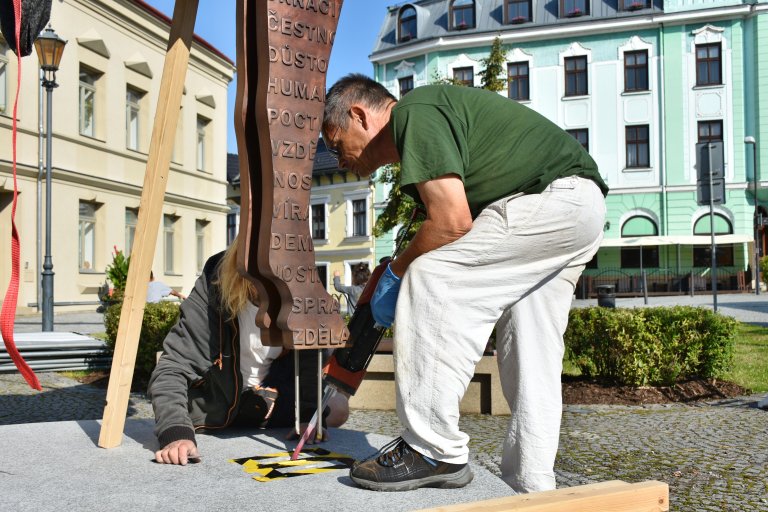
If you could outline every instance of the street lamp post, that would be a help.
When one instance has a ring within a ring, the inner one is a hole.
[[[38,37],[34,42],[41,68],[44,72],[41,82],[47,92],[46,99],[46,214],[45,251],[42,276],[43,303],[42,314],[42,328],[44,332],[53,330],[53,278],[54,274],[51,253],[51,211],[52,189],[51,185],[52,163],[52,91],[58,86],[55,75],[58,69],[66,42],[57,35],[49,25]]]
[[[755,294],[759,295],[760,291],[760,219],[758,200],[758,173],[757,150],[757,144],[756,139],[752,136],[748,136],[744,138],[744,143],[752,146],[754,172],[753,170],[754,201],[754,253],[755,269],[753,273],[755,280]]]

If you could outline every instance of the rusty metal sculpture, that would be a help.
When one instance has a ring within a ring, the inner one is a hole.
[[[242,273],[255,284],[260,297],[258,322],[264,343],[298,349],[321,349],[344,345],[349,335],[336,303],[319,282],[308,222],[309,198],[312,167],[324,104],[325,75],[343,0],[237,0],[237,100],[235,121],[241,169],[241,232],[238,260]],[[99,441],[100,447],[111,448],[121,444],[146,295],[146,276],[150,270],[161,213],[184,82],[190,54],[198,0],[183,0],[175,4],[148,158],[136,233],[136,245],[128,278]],[[322,351],[318,350],[318,365],[322,363]]]
[[[342,346],[348,338],[348,331],[340,314],[338,301],[329,295],[321,282],[315,262],[313,243],[309,228],[309,206],[312,170],[322,119],[328,63],[342,5],[342,0],[274,0],[266,1],[238,0],[238,72],[236,118],[241,180],[241,233],[238,259],[241,272],[255,284],[260,296],[260,312],[257,318],[263,343],[298,349],[315,349]]]

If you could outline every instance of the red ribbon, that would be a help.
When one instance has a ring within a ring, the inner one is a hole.
[[[16,169],[17,155],[17,112],[19,96],[21,85],[21,58],[20,54],[21,14],[21,0],[13,0],[15,19],[15,28],[16,50],[18,67],[17,78],[17,86],[13,112],[12,131],[13,177],[14,189],[11,216],[12,233],[11,248],[12,261],[11,278],[0,313],[0,329],[6,349],[18,370],[32,388],[38,390],[42,389],[36,375],[23,358],[16,347],[13,336],[15,317],[18,299],[20,258],[20,243],[15,221],[15,215],[17,203],[17,173]]]

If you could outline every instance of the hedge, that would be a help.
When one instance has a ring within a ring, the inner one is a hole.
[[[733,318],[723,316],[706,309],[685,306],[632,309],[593,307],[570,310],[569,324],[564,336],[567,358],[579,368],[583,375],[608,383],[637,386],[658,385],[671,385],[677,381],[692,378],[718,378],[730,369],[733,362],[734,340],[737,323]]]
[[[156,353],[162,349],[162,344],[167,334],[179,318],[179,304],[174,302],[160,302],[158,303],[147,303],[145,306],[133,379],[137,384],[146,384],[156,363]],[[106,334],[106,343],[112,351],[115,347],[122,306],[122,301],[108,307],[105,313],[104,319]]]

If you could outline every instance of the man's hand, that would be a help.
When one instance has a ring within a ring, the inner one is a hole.
[[[186,465],[190,459],[199,459],[199,454],[196,446],[194,442],[186,439],[182,439],[170,443],[160,450],[155,452],[155,461],[162,464],[169,464]]]
[[[393,272],[390,264],[380,278],[370,302],[372,314],[376,323],[384,327],[390,327],[394,320],[396,305],[400,287],[401,279]]]

